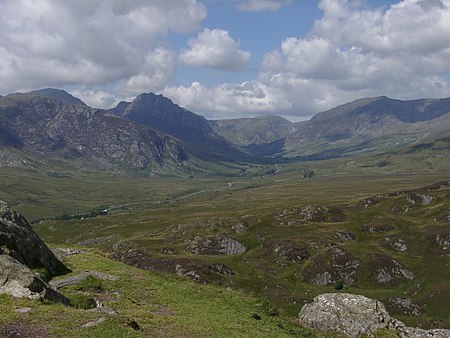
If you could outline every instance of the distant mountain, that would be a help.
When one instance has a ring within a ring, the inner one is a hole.
[[[169,99],[161,95],[156,95],[152,93],[146,93],[138,96],[131,102],[122,102],[116,107],[108,111],[111,113],[125,118],[132,121],[161,131],[180,140],[185,148],[192,154],[200,158],[207,160],[236,161],[240,161],[252,159],[250,155],[233,145],[220,135],[216,133],[205,118],[175,104]]]
[[[147,125],[180,139],[188,141],[195,142],[203,139],[214,134],[206,119],[187,110],[175,104],[167,98],[161,95],[156,95],[152,93],[146,93],[138,96],[130,103],[120,102],[121,107],[114,108],[111,112],[119,112],[123,109],[121,115],[128,119],[141,124]]]
[[[56,89],[52,88],[47,88],[43,89],[37,90],[28,93],[34,95],[51,97],[59,101],[69,104],[74,105],[87,106],[83,101],[78,98],[75,97],[63,90]]]
[[[0,144],[20,151],[25,154],[45,159],[54,158],[74,160],[104,168],[122,168],[127,167],[157,170],[180,163],[188,159],[188,155],[178,141],[153,129],[135,123],[99,110],[95,110],[84,105],[76,105],[68,104],[49,96],[41,96],[35,94],[15,94],[0,98]]]
[[[290,156],[307,156],[316,155],[317,159],[351,154],[363,151],[384,151],[397,147],[413,145],[427,139],[439,138],[450,131],[450,98],[442,99],[425,99],[406,101],[396,100],[385,97],[376,97],[357,100],[337,107],[325,112],[315,115],[310,121],[302,122],[295,124],[297,131],[289,135],[282,141],[284,153]]]
[[[149,93],[140,95],[131,102],[121,102],[114,108],[107,111],[90,108],[80,100],[63,91],[55,89],[44,89],[25,94],[13,94],[0,98],[0,165],[22,165],[26,158],[40,159],[59,158],[109,169],[123,167],[157,170],[174,167],[190,158],[207,162],[228,162],[271,163],[286,158],[290,161],[315,160],[372,153],[390,152],[408,155],[410,150],[441,149],[450,135],[450,99],[427,99],[403,101],[382,97],[360,99],[318,114],[308,121],[292,123],[280,117],[264,117],[258,118],[210,121],[175,104],[166,97]]]
[[[240,146],[256,145],[269,143],[283,138],[296,131],[297,130],[293,123],[279,116],[270,116],[266,117],[247,118],[223,120],[209,121],[210,125],[216,133],[222,136],[231,142]]]

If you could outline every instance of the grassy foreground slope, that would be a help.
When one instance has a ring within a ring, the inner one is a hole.
[[[114,309],[118,314],[109,315],[90,310],[86,310],[60,305],[42,303],[35,301],[14,299],[5,295],[0,295],[0,336],[8,334],[14,328],[22,335],[45,337],[211,337],[319,337],[315,333],[297,326],[293,320],[282,315],[273,315],[270,308],[262,301],[239,292],[211,286],[202,286],[166,275],[141,270],[113,261],[91,252],[85,252],[69,257],[67,265],[73,269],[73,275],[86,270],[104,273],[118,277],[118,280],[101,280],[101,290],[89,290],[103,300],[103,304]],[[32,309],[24,314],[14,310],[27,307]],[[254,319],[251,314],[258,314],[262,319]]]

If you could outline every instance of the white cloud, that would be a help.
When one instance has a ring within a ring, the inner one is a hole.
[[[323,19],[317,21],[312,34],[326,38],[338,45],[360,46],[364,51],[371,51],[385,53],[404,51],[408,53],[427,53],[440,50],[449,46],[450,42],[450,8],[450,0],[406,0],[396,3],[386,10],[382,8],[371,10],[364,10],[360,8],[355,8],[345,0],[323,0],[318,4],[324,13]]]
[[[19,89],[23,90],[46,86],[97,86],[117,84],[116,94],[123,95],[132,93],[136,95],[138,90],[155,90],[162,87],[172,74],[174,65],[173,54],[165,46],[168,32],[187,33],[198,30],[207,13],[205,6],[196,0],[134,0],[128,1],[114,0],[65,1],[53,0],[1,0],[0,8],[0,92],[7,92]]]
[[[208,28],[198,31],[208,12],[200,0],[100,0],[78,1],[43,0],[0,0],[0,93],[54,86],[72,88],[71,92],[93,106],[104,107],[116,100],[150,91],[161,92],[187,108],[211,117],[225,117],[280,113],[288,115],[308,115],[360,97],[384,95],[403,99],[450,96],[450,0],[404,0],[387,7],[371,8],[366,0],[322,0],[317,3],[323,14],[306,36],[290,36],[280,43],[280,47],[265,54],[256,80],[239,83],[228,83],[207,87],[196,82],[189,86],[177,86],[167,87],[176,71],[177,62],[184,65],[238,72],[247,67],[251,54],[240,47],[238,36],[231,37],[228,31]],[[240,10],[255,11],[276,10],[293,2],[288,0],[232,0]],[[172,46],[169,32],[184,34],[199,32],[196,38],[189,40],[187,47],[177,55]],[[235,75],[227,73],[227,79]]]
[[[228,31],[217,29],[210,30],[206,28],[201,32],[199,33],[197,38],[188,41],[189,48],[182,50],[179,56],[180,62],[186,65],[233,71],[239,70],[245,67],[251,56],[250,52],[239,50],[240,44],[231,38]]]
[[[265,114],[280,113],[302,116],[306,116],[358,98],[383,95],[404,99],[424,97],[449,97],[450,52],[450,0],[406,0],[384,8],[369,8],[363,1],[323,0],[318,3],[324,17],[316,21],[315,26],[307,36],[286,38],[277,50],[270,51],[264,56],[258,80],[241,84],[223,84],[209,89],[196,82],[189,87],[167,87],[164,92],[180,104],[209,116],[241,116],[247,114]]]
[[[86,89],[76,89],[70,92],[72,93],[70,94],[80,99],[90,107],[101,108],[108,108],[115,104],[116,100],[115,96],[110,93],[103,91],[97,91]]]
[[[137,75],[131,76],[121,88],[121,92],[122,92],[128,95],[137,95],[144,92],[152,91],[156,91],[162,88],[171,77],[174,71],[175,65],[174,56],[174,52],[165,49],[159,46],[158,48],[146,54],[141,67]]]
[[[291,110],[292,106],[288,101],[282,99],[282,98],[276,89],[268,88],[261,83],[256,81],[252,81],[239,84],[224,84],[209,88],[206,87],[197,82],[192,83],[190,87],[181,86],[164,88],[163,94],[171,98],[180,105],[209,118],[238,117],[242,117],[248,115],[267,114],[275,112]]]
[[[325,15],[317,21],[313,30],[304,38],[288,38],[282,42],[280,49],[268,53],[264,56],[259,81],[268,88],[285,88],[285,96],[299,114],[308,114],[330,108],[334,106],[359,97],[385,95],[398,98],[409,99],[421,97],[440,97],[449,96],[450,85],[447,80],[450,73],[450,9],[450,0],[405,0],[386,8],[369,9],[356,2],[341,0],[322,0],[319,4]]]
[[[246,0],[237,5],[237,9],[244,11],[275,11],[279,9],[284,6],[286,6],[292,3],[292,0]]]

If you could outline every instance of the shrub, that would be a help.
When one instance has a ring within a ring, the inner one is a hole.
[[[337,281],[334,285],[334,289],[338,291],[342,290],[344,286],[342,282],[341,281]]]

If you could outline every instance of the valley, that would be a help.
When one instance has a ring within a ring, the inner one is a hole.
[[[293,124],[281,118],[261,118],[255,123],[246,119],[223,122],[205,120],[158,95],[144,94],[131,103],[120,103],[117,109],[108,111],[95,110],[58,91],[49,91],[16,95],[0,98],[0,130],[9,130],[0,137],[0,198],[27,217],[40,237],[52,247],[80,250],[85,255],[98,255],[104,258],[102,269],[143,275],[147,269],[151,280],[160,275],[181,285],[233,292],[266,303],[271,330],[281,321],[291,329],[278,331],[275,335],[311,336],[316,334],[293,325],[302,306],[323,293],[340,292],[364,295],[383,302],[390,313],[408,325],[427,329],[450,328],[449,313],[450,187],[450,158],[445,100],[436,104],[441,110],[425,118],[408,119],[391,113],[390,106],[413,105],[382,98],[358,101],[319,115],[310,121]],[[80,270],[87,263],[74,256],[74,270]],[[373,119],[385,106],[388,118]],[[331,125],[337,126],[336,115],[343,124],[335,131],[330,131]],[[418,100],[413,106],[418,112],[424,103]],[[183,322],[184,329],[192,330],[191,323]],[[135,312],[134,317],[141,323],[145,321]],[[169,325],[167,335],[176,336]],[[217,327],[220,336],[228,336]],[[356,128],[347,121],[357,121]]]
[[[448,182],[448,173],[374,173],[361,171],[360,175],[335,172],[331,174],[332,163],[323,162],[314,166],[316,177],[304,179],[303,174],[312,167],[293,164],[282,165],[278,174],[264,175],[272,166],[254,167],[252,173],[229,172],[226,176],[188,176],[149,178],[122,176],[107,177],[86,175],[82,180],[80,175],[51,175],[16,171],[19,180],[5,188],[4,192],[16,197],[19,209],[37,218],[45,216],[34,228],[51,245],[100,250],[112,258],[144,269],[175,274],[202,284],[207,283],[244,291],[267,300],[280,311],[295,318],[303,303],[324,292],[333,292],[336,282],[342,282],[346,292],[363,294],[383,301],[391,312],[406,323],[426,327],[448,327],[445,298],[448,276],[442,273],[448,263],[448,249],[444,246],[437,248],[440,239],[446,241],[449,210],[449,188],[429,191],[426,187],[435,182]],[[50,220],[55,217],[104,208],[109,214],[88,219]],[[386,269],[393,279],[385,283],[376,281],[377,272],[369,270],[373,264],[367,256],[368,250],[380,264],[380,269]],[[423,195],[434,199],[427,205],[413,201]],[[371,207],[362,204],[376,196],[385,196]],[[340,260],[357,263],[356,269],[346,268]],[[35,191],[22,192],[22,196],[14,193],[32,188],[35,181]],[[398,305],[405,298],[413,307]],[[408,274],[395,277],[395,273],[404,269]],[[231,251],[227,252],[225,243],[231,243]],[[341,264],[343,270],[333,270]],[[54,199],[52,192],[61,198]],[[408,279],[409,272],[415,277]],[[43,199],[40,192],[48,196]]]

